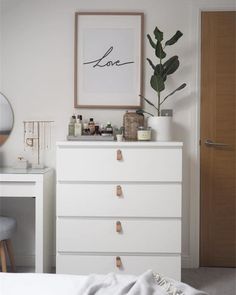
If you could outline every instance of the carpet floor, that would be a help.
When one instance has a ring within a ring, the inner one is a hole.
[[[190,285],[195,288],[206,292],[210,295],[236,295],[236,268],[212,268],[203,267],[196,269],[182,269],[182,281]]]

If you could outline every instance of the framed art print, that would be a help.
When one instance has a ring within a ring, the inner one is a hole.
[[[141,104],[139,94],[142,93],[142,86],[143,22],[143,13],[79,13],[75,13],[75,97],[74,106],[81,108],[139,108]]]

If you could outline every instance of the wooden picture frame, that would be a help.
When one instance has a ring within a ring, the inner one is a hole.
[[[141,107],[141,101],[139,96],[142,92],[142,82],[143,78],[142,74],[143,50],[143,25],[144,13],[110,13],[102,12],[98,13],[84,12],[75,12],[75,48],[74,81],[74,108],[94,108],[135,109]]]

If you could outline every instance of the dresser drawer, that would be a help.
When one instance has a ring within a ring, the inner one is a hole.
[[[57,254],[57,263],[56,272],[62,274],[72,274],[87,275],[92,273],[101,274],[106,274],[112,272],[120,274],[126,274],[139,275],[148,270],[148,269],[152,269],[153,271],[172,278],[179,281],[180,279],[180,272],[181,266],[180,255],[172,256],[130,256],[109,255],[99,256],[95,255],[87,256],[89,255],[61,254]],[[117,256],[121,259],[122,266],[118,268],[116,265],[116,260]]]
[[[155,253],[180,253],[181,249],[180,243],[181,231],[181,222],[177,219],[168,219],[148,220],[142,219],[136,220],[119,218],[121,219],[91,219],[69,218],[58,218],[57,229],[57,239],[58,251],[71,252],[127,252],[146,253],[150,252]],[[119,227],[121,228],[121,232],[116,232]],[[116,224],[120,221],[120,226]]]
[[[118,216],[123,217],[181,217],[181,184],[152,184],[128,183],[112,184],[62,183],[57,183],[57,216],[95,216],[99,217],[106,216],[114,217]]]
[[[181,148],[144,148],[129,148],[125,147],[119,148],[91,148],[78,147],[74,148],[59,147],[57,155],[57,177],[59,181],[150,181],[173,181],[180,182],[182,178],[182,152]],[[117,154],[119,151],[121,156],[121,160],[117,160]]]

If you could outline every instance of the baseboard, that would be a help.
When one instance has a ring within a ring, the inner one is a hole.
[[[35,255],[16,255],[15,258],[15,262],[16,266],[30,267],[34,267],[35,265]],[[55,267],[55,255],[52,255],[52,267]]]
[[[181,267],[184,268],[192,268],[192,266],[191,259],[189,255],[182,255],[181,258]]]

